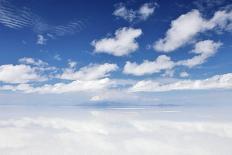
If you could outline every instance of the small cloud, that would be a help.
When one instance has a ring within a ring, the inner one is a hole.
[[[127,22],[132,22],[136,20],[147,20],[149,16],[150,17],[153,14],[157,5],[156,3],[144,3],[143,6],[142,4],[138,10],[128,9],[124,4],[120,3],[116,8],[113,13],[114,16],[119,17],[123,19],[129,21]]]
[[[37,44],[40,45],[45,45],[47,41],[47,39],[44,39],[46,38],[42,35],[37,35]]]
[[[181,72],[179,76],[183,78],[188,77],[189,77],[189,74],[186,72]]]
[[[62,60],[59,54],[56,54],[56,56],[55,54],[53,58],[58,61],[61,61]]]

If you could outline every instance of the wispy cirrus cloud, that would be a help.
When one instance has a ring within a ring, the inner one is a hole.
[[[31,28],[35,33],[40,34],[48,33],[49,38],[50,37],[61,36],[73,34],[82,30],[85,26],[84,22],[81,20],[75,20],[71,21],[66,24],[57,25],[53,25],[47,24],[43,18],[36,14],[32,12],[32,10],[26,7],[17,7],[13,5],[10,1],[5,0],[1,0],[0,3],[0,24],[1,24],[9,28],[16,29]]]

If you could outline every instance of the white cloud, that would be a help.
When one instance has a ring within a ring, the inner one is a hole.
[[[61,61],[62,59],[60,55],[59,54],[55,54],[57,55],[54,55],[54,59],[58,61]]]
[[[231,89],[232,87],[232,73],[227,73],[229,74],[217,75],[216,75],[207,79],[199,80],[181,80],[176,82],[170,83],[162,83],[164,84],[154,81],[148,80],[144,80],[140,81],[130,88],[130,91],[135,92],[140,92],[138,91],[147,92],[161,92],[177,90],[198,90],[217,89]]]
[[[144,3],[143,6],[142,4],[138,10],[135,10],[126,8],[126,6],[122,4],[121,4],[117,7],[113,13],[114,16],[122,18],[125,20],[130,21],[128,22],[133,22],[135,20],[145,20],[153,14],[157,5],[156,3]]]
[[[59,25],[50,25],[47,23],[45,23],[43,17],[40,16],[36,14],[31,11],[33,9],[22,6],[24,7],[17,6],[10,2],[11,1],[4,0],[0,0],[0,24],[1,24],[9,28],[16,29],[20,29],[25,28],[30,29],[36,33],[37,34],[46,34],[47,32],[47,36],[54,39],[55,36],[61,36],[73,34],[82,30],[85,26],[84,22],[80,20],[74,20],[65,24]],[[44,37],[38,35],[41,41],[38,41],[39,44],[44,44]]]
[[[164,77],[173,77],[175,73],[175,70],[165,70],[165,72],[161,75]]]
[[[41,76],[37,73],[35,69],[27,65],[17,65],[7,64],[9,65],[4,65],[0,66],[0,81],[7,83],[25,83],[33,81],[41,81],[45,80],[45,78]]]
[[[68,64],[69,68],[72,68],[76,67],[77,63],[77,62],[70,60],[68,60]]]
[[[175,20],[171,22],[171,27],[167,32],[165,38],[158,40],[154,45],[154,49],[158,51],[170,52],[180,47],[190,41],[195,35],[201,31],[204,31],[207,27],[208,26],[206,21],[202,18],[200,12],[197,10],[192,10],[192,11],[187,13],[187,14],[182,15]]]
[[[149,74],[157,73],[163,70],[168,70],[173,68],[175,64],[173,63],[175,62],[171,61],[170,57],[163,55],[162,55],[158,57],[157,58],[155,61],[150,61],[146,60],[142,63],[140,64],[128,62],[127,61],[123,71],[126,74],[130,74],[138,76],[142,75]]]
[[[122,56],[127,55],[137,50],[139,46],[137,42],[134,40],[137,38],[142,34],[142,30],[141,29],[137,29],[124,27],[117,30],[116,29],[115,36],[116,37],[104,38],[99,40],[95,40],[91,43],[95,48],[95,52],[98,53],[105,53],[110,54],[116,56]]]
[[[174,71],[172,69],[177,66],[186,66],[190,68],[195,67],[193,66],[199,65],[207,61],[208,58],[214,55],[222,44],[221,42],[215,42],[211,40],[203,40],[205,41],[200,41],[196,43],[194,49],[190,52],[197,54],[197,55],[192,58],[175,62],[171,60],[171,58],[165,55],[162,55],[158,57],[155,61],[151,61],[145,60],[143,63],[139,64],[130,62],[126,62],[125,66],[124,67],[123,73],[128,74],[139,76],[143,75],[148,74],[158,73],[162,71],[166,72],[162,75],[164,76],[168,76],[172,77],[174,75]]]
[[[181,72],[179,76],[183,78],[188,77],[189,77],[189,74],[186,72]]]
[[[203,41],[197,42],[195,45],[195,47],[192,52],[199,55],[193,57],[193,58],[185,60],[180,60],[182,61],[177,62],[177,65],[181,65],[190,67],[190,68],[203,63],[210,57],[214,55],[217,51],[218,49],[222,44],[221,42],[215,42],[211,40],[205,40]]]
[[[178,48],[190,42],[198,33],[208,31],[206,30],[211,30],[215,28],[219,28],[225,30],[227,30],[229,25],[231,24],[232,18],[231,20],[232,15],[232,11],[224,11],[226,10],[221,11],[217,11],[212,18],[208,20],[203,18],[199,11],[197,10],[193,10],[183,15],[172,21],[171,26],[171,27],[166,33],[165,38],[159,40],[154,43],[154,49],[158,51],[169,52],[173,51]]]
[[[45,45],[47,41],[47,39],[42,35],[37,35],[37,44],[40,45]]]
[[[122,5],[118,7],[117,8],[113,13],[113,15],[118,16],[116,17],[120,17],[130,22],[132,22],[136,17],[136,12],[135,11],[131,9],[132,10],[128,10],[125,6]]]
[[[71,68],[66,68],[62,74],[57,77],[61,79],[74,80],[91,80],[103,78],[108,77],[110,72],[116,71],[118,68],[119,67],[115,64],[111,64],[107,63],[103,64],[92,64],[81,68],[77,71],[76,72],[74,68],[76,64],[74,64],[70,62],[72,64],[69,64]]]
[[[89,92],[104,89],[109,87],[112,85],[112,81],[110,79],[106,78],[102,79],[83,81],[73,81],[69,83],[58,83],[51,85],[53,84],[46,84],[42,86],[36,87],[28,87],[28,89],[27,89],[22,90],[26,93],[31,93],[50,94],[58,94],[65,93],[78,92],[85,91]]]
[[[143,20],[145,20],[154,13],[155,9],[155,5],[151,3],[146,3],[142,5],[138,11],[138,12]]]
[[[39,59],[35,60],[37,59],[26,57],[23,58],[20,58],[19,61],[20,63],[28,65],[41,66],[46,66],[49,64]]]
[[[30,112],[26,113],[17,108],[17,112],[13,111],[14,116],[8,115],[0,118],[0,151],[2,154],[23,155],[27,154],[40,155],[49,155],[53,154],[60,155],[69,154],[67,155],[86,154],[105,155],[142,155],[149,155],[153,154],[166,155],[178,155],[182,154],[189,155],[219,155],[217,154],[225,155],[232,151],[231,145],[232,139],[232,125],[230,121],[224,121],[228,119],[225,113],[221,115],[223,122],[217,119],[202,119],[201,117],[208,115],[215,116],[209,112],[201,113],[202,109],[196,110],[197,114],[187,110],[183,112],[176,110],[171,111],[159,110],[149,110],[149,112],[142,110],[128,110],[124,109],[118,110],[81,110],[75,109],[74,111],[69,108],[63,108],[61,112],[53,114],[58,108],[53,109],[49,108],[39,112],[37,107],[36,110],[30,109]],[[191,119],[186,119],[185,114],[191,115]],[[29,115],[33,112],[33,116]]]

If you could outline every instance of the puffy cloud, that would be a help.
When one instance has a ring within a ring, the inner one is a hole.
[[[177,66],[186,66],[190,68],[195,67],[193,66],[199,65],[203,63],[210,57],[214,55],[222,44],[221,42],[215,42],[211,40],[203,40],[205,41],[200,41],[196,43],[194,49],[190,52],[197,54],[197,55],[192,58],[184,60],[181,60],[176,62],[172,61],[170,57],[163,55],[159,56],[155,61],[150,61],[146,60],[142,63],[140,64],[128,62],[127,61],[123,71],[126,74],[130,74],[138,76],[149,74],[158,73],[162,71],[166,72],[162,75],[164,76],[168,76],[172,77],[174,75],[174,71],[172,69]]]
[[[42,35],[37,35],[37,44],[40,45],[45,45],[47,41],[47,39]]]
[[[131,9],[132,10],[128,10],[125,6],[121,5],[120,6],[116,8],[117,9],[113,12],[113,16],[114,15],[118,17],[120,17],[130,22],[132,22],[136,17],[136,13],[135,11]]]
[[[103,64],[92,64],[81,68],[77,71],[75,71],[73,67],[75,67],[76,64],[69,62],[71,64],[69,64],[71,68],[66,68],[62,74],[57,77],[61,79],[74,80],[90,80],[104,78],[110,75],[109,74],[109,73],[117,70],[118,68],[119,67],[115,64],[111,64],[107,63]]]
[[[98,53],[105,53],[110,54],[116,56],[122,56],[127,55],[133,52],[138,49],[139,45],[138,44],[135,40],[137,38],[142,34],[142,30],[141,29],[137,29],[124,27],[125,28],[123,28],[116,30],[115,35],[115,37],[105,38],[99,40],[95,40],[91,43],[95,48],[95,52]]]
[[[113,13],[114,16],[122,18],[125,20],[130,21],[128,22],[133,22],[135,20],[145,20],[153,14],[157,5],[156,3],[144,3],[138,10],[128,9],[127,9],[125,5],[122,4],[118,5],[116,9]]]
[[[193,58],[185,60],[180,60],[182,61],[177,62],[177,65],[182,65],[190,67],[190,68],[203,63],[210,57],[214,55],[217,52],[218,48],[223,44],[220,42],[215,42],[211,40],[205,40],[203,41],[197,42],[195,45],[195,47],[192,52],[199,55],[193,57]]]
[[[226,74],[220,75],[216,75],[210,78],[201,80],[181,80],[176,82],[170,83],[161,83],[154,81],[148,80],[144,80],[140,81],[130,88],[129,90],[133,92],[143,91],[146,92],[161,92],[177,90],[198,90],[217,89],[231,89],[232,87],[232,73],[228,73]]]
[[[198,33],[208,31],[206,30],[211,30],[215,28],[219,28],[224,30],[228,30],[232,20],[232,11],[228,11],[224,10],[215,12],[214,16],[210,19],[208,20],[203,18],[198,10],[193,10],[183,15],[172,21],[171,26],[171,27],[166,33],[166,34],[165,38],[159,40],[154,43],[154,49],[158,51],[169,52],[173,51],[178,48],[184,45],[190,41],[191,41],[193,37],[195,37]]]
[[[31,66],[20,64],[22,65],[17,65],[7,64],[9,65],[4,65],[0,66],[0,81],[7,83],[25,83],[33,81],[41,81],[45,80],[45,78],[39,75],[40,74],[36,72],[35,68],[29,67]]]
[[[165,70],[172,69],[174,66],[175,65],[173,61],[171,61],[170,57],[163,55],[162,55],[158,57],[157,58],[155,61],[150,61],[146,60],[142,63],[140,64],[128,62],[127,61],[123,71],[126,74],[130,74],[138,76],[142,75],[149,74],[157,73],[163,70]]]
[[[143,20],[145,20],[154,13],[155,9],[155,5],[151,3],[146,3],[142,5],[138,11],[138,12]]]

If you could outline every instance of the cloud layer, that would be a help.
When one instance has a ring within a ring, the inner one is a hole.
[[[12,154],[23,155],[27,154],[40,155],[49,155],[53,154],[60,155],[67,154],[72,155],[81,154],[85,154],[106,155],[110,154],[115,155],[121,154],[124,155],[138,155],[142,154],[147,155],[153,154],[166,155],[177,155],[181,154],[192,155],[198,154],[211,155],[215,155],[220,154],[225,155],[232,151],[230,145],[232,141],[232,126],[231,122],[225,121],[205,119],[201,121],[198,119],[207,115],[214,117],[214,114],[198,112],[198,117],[191,112],[175,110],[155,109],[147,111],[141,110],[128,110],[124,109],[118,110],[81,110],[75,109],[75,111],[63,108],[61,113],[57,112],[62,109],[47,110],[43,108],[43,112],[37,110],[31,117],[27,110],[27,113],[13,112],[17,117],[11,116],[0,120],[0,150],[2,154]],[[185,115],[185,120],[179,117]],[[222,117],[226,120],[226,114]],[[185,121],[187,118],[192,121]],[[161,116],[165,114],[165,119]],[[21,116],[27,115],[26,118]]]
[[[148,80],[144,80],[140,81],[130,88],[130,91],[135,92],[140,92],[138,91],[147,92],[162,92],[178,90],[198,90],[217,89],[231,89],[232,87],[232,74],[230,73],[226,74],[220,75],[216,75],[207,79],[199,80],[181,80],[176,82],[168,83],[161,83],[154,81]]]

